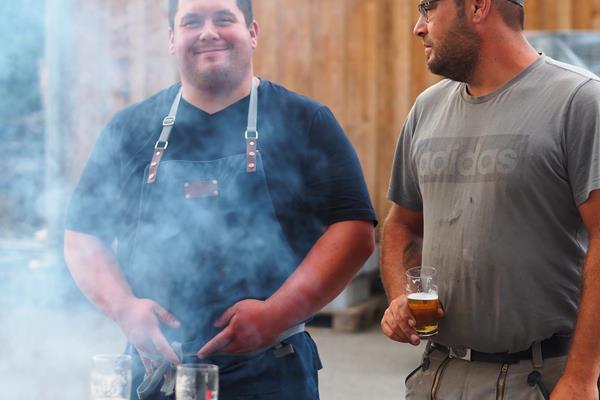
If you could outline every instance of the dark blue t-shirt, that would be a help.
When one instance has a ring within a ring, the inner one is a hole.
[[[287,239],[298,258],[302,259],[322,234],[324,226],[347,220],[367,220],[377,223],[356,153],[328,107],[263,79],[258,89],[258,145],[274,207]],[[131,250],[129,246],[136,228],[141,189],[144,182],[144,170],[151,160],[154,146],[160,135],[163,117],[167,116],[172,102],[179,88],[178,84],[118,113],[101,134],[74,193],[67,213],[66,228],[98,237],[108,244],[117,239],[119,260],[125,262]],[[246,143],[244,137],[247,123],[249,96],[214,114],[206,113],[182,99],[163,160],[184,160],[207,161],[245,152]]]

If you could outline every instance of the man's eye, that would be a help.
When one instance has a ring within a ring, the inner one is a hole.
[[[221,26],[227,25],[232,23],[234,22],[232,18],[219,18],[215,20],[215,24]]]
[[[188,28],[196,28],[200,26],[201,26],[201,21],[195,20],[188,20],[182,22],[182,26]]]

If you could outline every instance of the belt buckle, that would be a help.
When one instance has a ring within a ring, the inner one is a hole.
[[[471,361],[471,349],[466,347],[458,346],[456,347],[449,347],[449,357],[451,358],[460,359],[466,361]]]

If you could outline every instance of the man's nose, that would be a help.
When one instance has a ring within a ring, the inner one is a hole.
[[[203,41],[207,41],[216,40],[220,37],[219,36],[218,30],[215,25],[210,22],[208,22],[204,24],[203,28],[200,33],[199,39]]]
[[[420,15],[419,18],[416,23],[413,30],[414,35],[421,37],[425,36],[427,32],[427,25],[426,21],[424,17]]]

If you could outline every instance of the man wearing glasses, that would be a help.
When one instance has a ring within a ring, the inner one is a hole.
[[[404,270],[420,264],[437,267],[441,305],[438,335],[428,341],[422,364],[407,379],[407,399],[598,399],[597,383],[600,372],[600,317],[600,182],[600,80],[595,75],[537,53],[523,36],[524,0],[430,0],[417,5],[421,15],[413,31],[422,40],[429,70],[446,78],[420,95],[403,126],[398,144],[389,192],[393,204],[383,229],[382,275],[390,302],[381,323],[383,332],[393,340],[419,345],[414,316],[409,312],[404,286]]]

